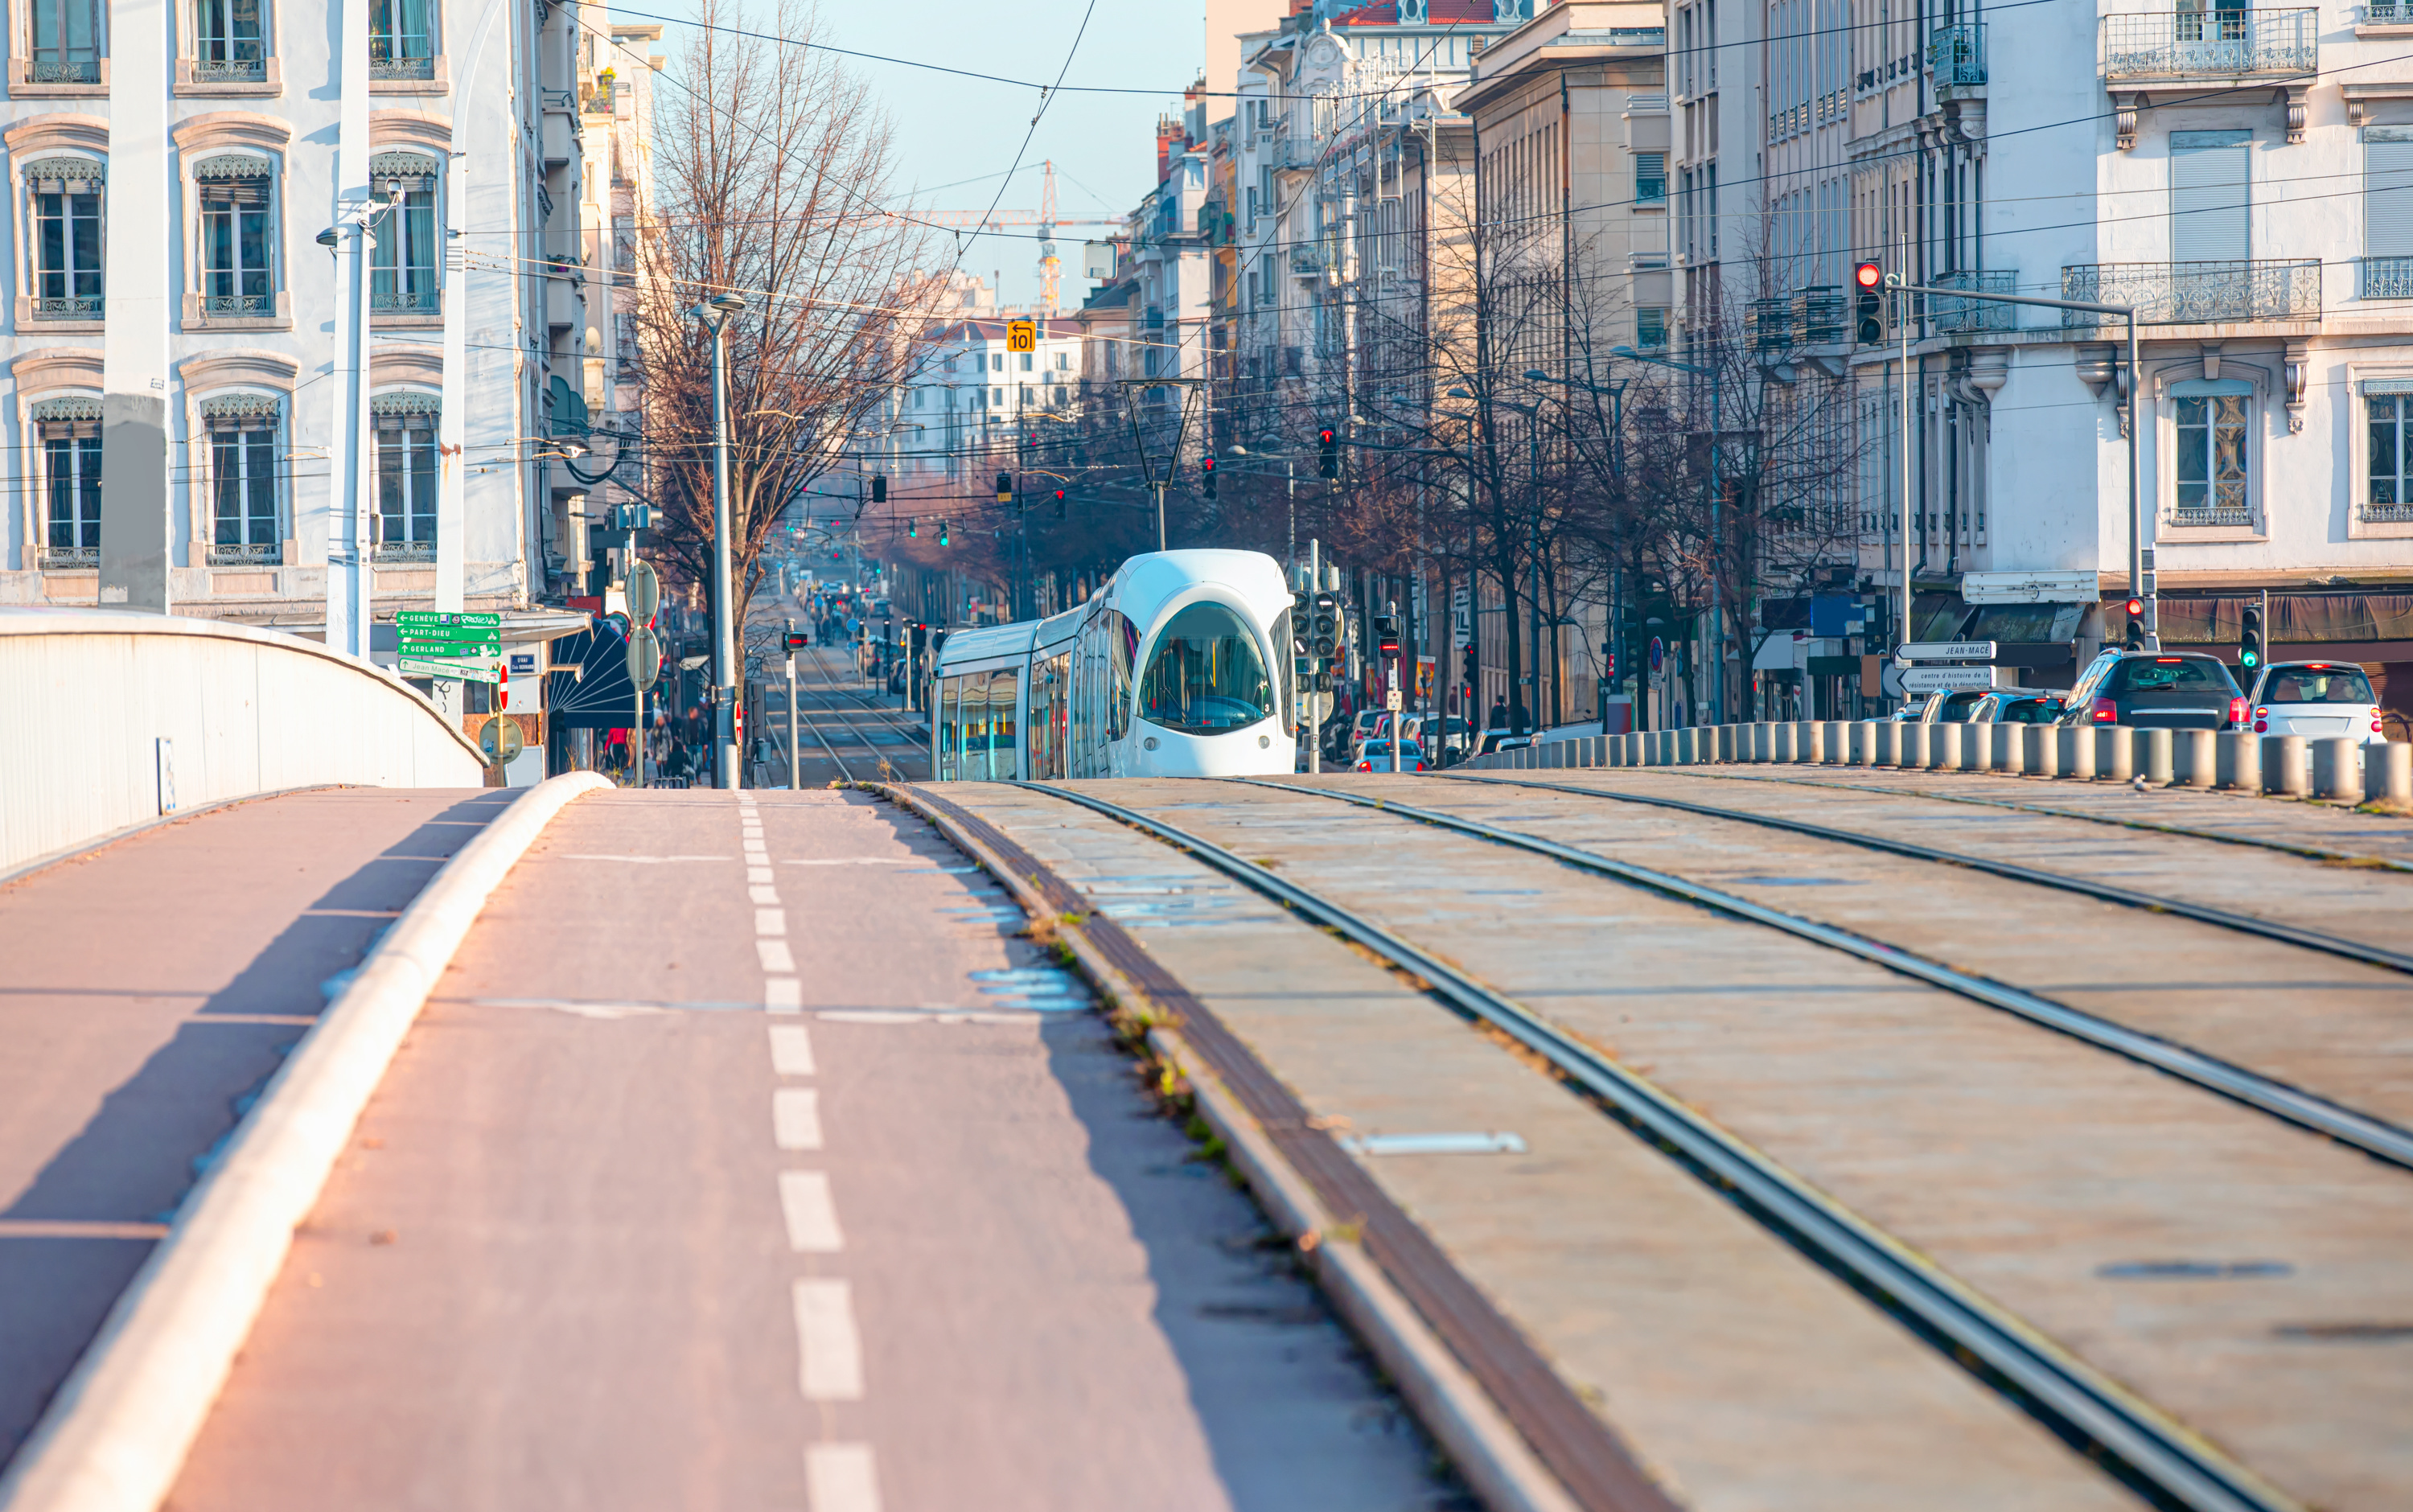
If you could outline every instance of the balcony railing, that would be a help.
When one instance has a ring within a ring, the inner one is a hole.
[[[1793,345],[1791,301],[1784,296],[1752,299],[1746,312],[1750,345],[1755,352],[1776,352],[1787,349]]]
[[[281,544],[277,542],[254,542],[250,543],[213,543],[208,550],[208,565],[215,567],[250,567],[281,565]]]
[[[1840,342],[1845,339],[1847,296],[1840,286],[1813,286],[1796,291],[1792,297],[1792,313],[1796,338],[1805,346]]]
[[[265,293],[247,293],[244,294],[206,294],[201,297],[201,311],[206,317],[258,318],[273,316],[274,312],[274,295]]]
[[[2413,299],[2413,257],[2365,257],[2361,263],[2360,297],[2366,299]]]
[[[2413,524],[2413,503],[2382,503],[2366,501],[2361,508],[2361,517],[2366,524]]]
[[[2374,0],[2360,7],[2361,25],[2413,25],[2413,0]]]
[[[27,67],[27,82],[35,84],[96,84],[100,82],[100,64],[96,61],[63,61],[37,59],[29,61]]]
[[[99,564],[99,549],[96,545],[83,546],[45,546],[39,553],[38,563],[42,570],[96,570]]]
[[[267,75],[264,58],[254,57],[246,59],[195,58],[191,65],[192,80],[198,83],[223,83],[264,82]]]
[[[1928,52],[1928,67],[1937,87],[1984,85],[1987,82],[1985,23],[1967,23],[1939,27],[1932,33]]]
[[[1948,294],[1928,295],[1930,319],[1936,332],[1947,334],[2008,331],[2016,328],[2016,306],[1987,300],[1956,298]],[[1931,287],[1974,292],[2009,294],[2016,292],[2014,272],[2007,270],[1963,270],[1933,275]]]
[[[436,543],[431,541],[379,541],[373,548],[372,562],[378,565],[409,565],[433,564],[436,559]]]
[[[2317,68],[2317,8],[2296,9],[2221,9],[2107,16],[2102,19],[2105,77],[2112,81],[2311,74]]]
[[[430,314],[439,313],[441,308],[441,289],[426,289],[415,290],[392,290],[372,292],[371,306],[373,313]]]
[[[370,76],[372,80],[432,80],[434,76],[434,61],[432,56],[394,56],[373,46],[370,63]]]
[[[2316,319],[2321,313],[2321,263],[2317,259],[2299,260],[2216,261],[2074,265],[2062,269],[2063,299],[2135,306],[2141,323],[2161,324]],[[2063,314],[2065,326],[2095,326],[2115,319],[2070,310]]]
[[[2228,504],[2191,509],[2174,507],[2168,511],[2164,522],[2169,526],[2182,527],[2252,527],[2257,522],[2251,505]]]
[[[30,314],[35,319],[66,320],[89,320],[103,319],[105,301],[101,296],[76,297],[38,296],[31,300]]]

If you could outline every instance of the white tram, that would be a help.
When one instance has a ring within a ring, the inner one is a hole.
[[[1261,775],[1294,771],[1291,598],[1278,563],[1263,554],[1225,550],[1186,550],[1133,556],[1087,604],[1047,619],[955,631],[940,646],[930,690],[933,776],[937,780]]]

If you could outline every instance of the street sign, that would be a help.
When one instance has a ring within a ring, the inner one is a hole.
[[[1034,319],[1013,319],[1008,322],[1007,329],[1009,352],[1028,353],[1036,351],[1037,325]]]
[[[404,656],[397,659],[398,671],[404,675],[497,684],[503,680],[503,671],[497,663],[491,661],[425,658]]]
[[[486,755],[490,764],[502,765],[515,759],[525,749],[525,735],[517,720],[500,715],[490,718],[481,728],[478,738],[481,749]]]
[[[1663,640],[1657,636],[1652,636],[1649,644],[1648,654],[1648,668],[1654,675],[1663,670],[1665,656],[1665,647]]]
[[[395,622],[398,630],[405,631],[442,629],[472,629],[497,634],[502,625],[499,614],[453,614],[421,611],[402,611],[397,613]]]
[[[494,658],[502,655],[499,638],[466,638],[456,639],[405,636],[398,642],[397,652],[400,656],[421,658]]]
[[[1922,694],[1936,691],[1988,689],[1995,686],[1995,669],[1989,666],[1914,666],[1902,671],[1900,684],[1906,694]]]
[[[650,688],[658,679],[663,660],[660,641],[652,630],[640,627],[631,636],[626,652],[629,670],[633,684],[640,690]]]
[[[660,601],[660,580],[655,569],[648,563],[638,561],[629,568],[627,578],[626,594],[629,616],[639,625],[650,624],[658,615]]]
[[[1395,687],[1387,690],[1385,705],[1386,709],[1394,713],[1401,711],[1403,705],[1401,690]]]
[[[1997,654],[1997,642],[1986,641],[1904,643],[1895,653],[1897,659],[1906,661],[1991,662]]]

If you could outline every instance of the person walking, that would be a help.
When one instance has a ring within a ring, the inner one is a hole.
[[[1506,704],[1504,695],[1497,696],[1487,719],[1486,730],[1506,729],[1509,725],[1510,718]]]

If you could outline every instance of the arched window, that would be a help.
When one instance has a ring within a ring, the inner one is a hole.
[[[48,320],[97,320],[103,315],[103,166],[93,158],[46,158],[27,164],[23,170],[32,231],[32,318]]]
[[[380,563],[434,562],[437,530],[438,395],[420,391],[401,391],[372,396],[371,407],[375,433],[377,488],[377,540],[372,559]]]
[[[274,169],[268,157],[245,154],[215,156],[201,161],[193,170],[199,194],[201,251],[201,313],[206,317],[268,317],[275,314],[273,218]]]
[[[393,151],[372,155],[369,172],[375,195],[392,205],[377,223],[372,258],[372,310],[377,313],[434,314],[440,311],[441,282],[435,200],[437,166],[436,158],[420,153]]]
[[[39,451],[45,521],[40,565],[48,570],[98,567],[101,466],[100,401],[97,395],[80,394],[38,401],[30,408],[29,416]]]
[[[281,561],[282,532],[279,526],[277,428],[282,401],[274,393],[242,393],[205,399],[199,406],[207,437],[213,521],[209,559],[212,566],[276,564]]]

